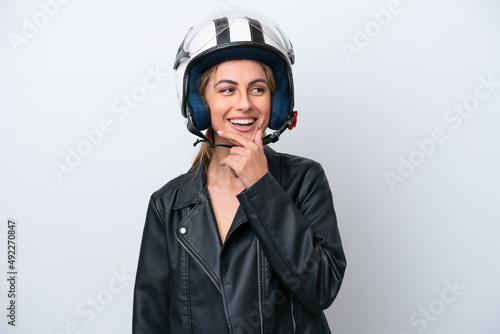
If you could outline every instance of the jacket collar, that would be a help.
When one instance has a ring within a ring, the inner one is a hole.
[[[190,169],[182,179],[181,184],[179,188],[179,192],[174,205],[174,209],[178,209],[192,205],[198,202],[206,183],[206,177],[203,166],[200,163],[190,168]],[[280,177],[279,168],[279,158],[277,153],[272,149],[266,145],[264,148],[264,152],[268,162],[268,169],[275,179],[279,181]]]

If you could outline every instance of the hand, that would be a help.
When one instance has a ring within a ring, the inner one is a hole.
[[[219,131],[217,132],[220,137],[227,139],[236,145],[230,149],[230,154],[221,161],[221,166],[226,166],[230,168],[234,176],[239,178],[245,187],[247,189],[265,175],[268,171],[267,159],[264,153],[262,138],[262,130],[258,130],[252,142],[241,134],[234,132],[227,132]]]

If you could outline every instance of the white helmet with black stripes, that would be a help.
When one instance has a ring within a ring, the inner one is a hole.
[[[258,14],[247,12],[225,12],[214,16],[188,31],[178,50],[174,65],[177,94],[181,108],[182,115],[188,119],[188,129],[197,135],[210,126],[210,112],[203,98],[199,93],[199,79],[204,72],[214,65],[227,60],[240,59],[250,59],[259,61],[268,65],[273,71],[277,86],[277,90],[273,92],[269,128],[276,131],[264,138],[264,143],[277,141],[281,133],[287,128],[292,128],[296,121],[296,115],[293,111],[294,99],[293,80],[291,66],[294,62],[294,54],[292,44],[277,25]]]

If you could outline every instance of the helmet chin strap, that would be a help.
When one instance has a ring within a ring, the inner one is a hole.
[[[197,136],[201,138],[196,141],[193,145],[194,146],[202,142],[205,142],[209,144],[209,145],[212,149],[216,147],[223,147],[230,148],[234,146],[235,145],[217,144],[215,145],[211,143],[209,139],[197,128],[193,125],[191,121],[188,116],[187,125],[187,127],[188,131]]]
[[[291,130],[296,126],[297,120],[297,111],[294,111],[286,122],[276,131],[270,134],[265,136],[262,140],[263,140],[263,145],[267,145],[267,144],[276,142],[279,140],[280,136],[287,128]],[[219,147],[223,147],[230,148],[234,147],[236,145],[216,144],[214,145],[200,130],[193,125],[191,121],[188,116],[187,125],[188,131],[197,136],[201,138],[195,141],[194,146],[202,142],[208,143],[211,148]]]

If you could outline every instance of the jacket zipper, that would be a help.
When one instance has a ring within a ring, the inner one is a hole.
[[[258,237],[257,240],[257,246],[256,244],[257,251],[258,281],[258,293],[259,305],[260,325],[260,330],[261,334],[265,333],[264,332],[263,327],[263,322],[262,301],[262,296],[261,289],[262,285],[261,280],[261,266],[260,247],[260,243]]]
[[[176,238],[178,241],[182,246],[200,266],[205,273],[210,279],[213,283],[219,292],[222,294],[222,293],[221,289],[217,283],[213,278],[208,272],[203,265],[197,258],[184,244],[179,238],[176,234]]]
[[[291,333],[296,333],[296,322],[294,312],[294,299],[293,295],[290,295],[291,307],[291,313],[293,328],[293,332]]]

